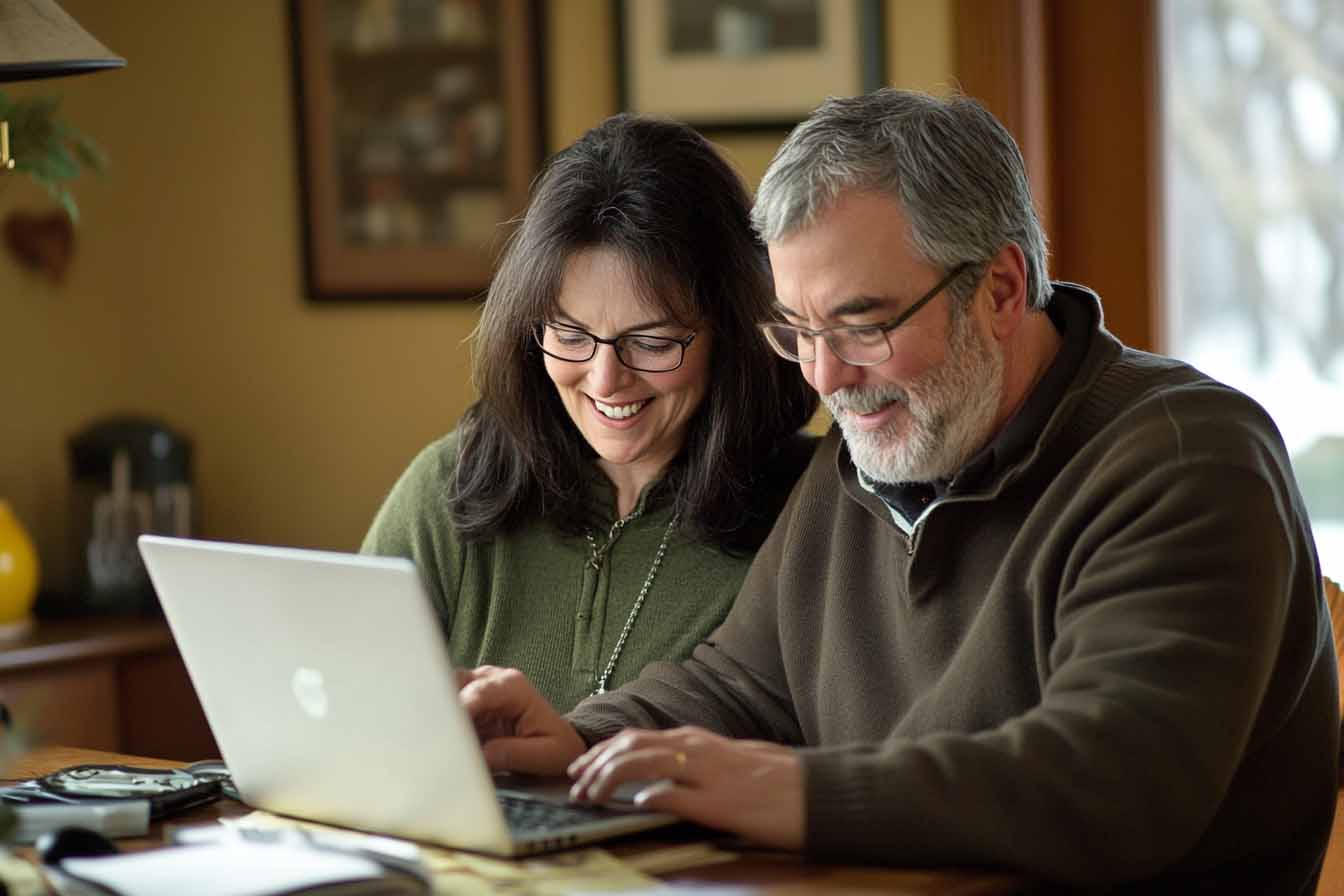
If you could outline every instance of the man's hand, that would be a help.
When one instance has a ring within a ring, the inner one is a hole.
[[[458,677],[461,700],[475,726],[487,764],[493,771],[514,771],[538,775],[562,775],[567,765],[586,750],[586,744],[571,725],[553,709],[519,670],[484,666],[469,670],[459,670]]]
[[[610,797],[618,785],[629,780],[656,780],[634,798],[642,808],[666,812],[708,826],[736,833],[755,842],[786,849],[801,849],[804,838],[804,802],[801,763],[793,749],[766,742],[728,739],[701,729],[688,727],[659,732],[630,729],[591,748],[571,764],[568,771],[576,780],[570,794],[575,800],[599,803]]]

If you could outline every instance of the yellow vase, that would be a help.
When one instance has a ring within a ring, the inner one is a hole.
[[[6,501],[0,498],[0,637],[23,633],[31,624],[30,613],[36,596],[38,580],[38,563],[33,543]]]

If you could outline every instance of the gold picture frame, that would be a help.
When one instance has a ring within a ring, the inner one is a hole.
[[[883,6],[878,0],[614,0],[618,45],[618,78],[622,108],[632,112],[665,116],[685,121],[705,131],[750,131],[789,129],[830,95],[856,95],[884,85]]]

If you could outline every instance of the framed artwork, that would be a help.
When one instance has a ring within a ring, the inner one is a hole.
[[[829,95],[856,95],[885,84],[882,0],[614,0],[618,35],[618,75],[622,108],[632,112],[670,116],[706,130],[735,131],[790,129]]]
[[[540,84],[540,0],[289,0],[293,37],[306,284],[310,299],[449,298],[478,296],[488,285],[494,259],[511,221],[524,205],[528,186],[542,159],[544,136]]]

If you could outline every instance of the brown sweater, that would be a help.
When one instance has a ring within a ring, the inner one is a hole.
[[[1267,414],[1250,399],[1178,362],[1124,348],[1104,329],[1095,295],[1060,284],[1052,299],[1083,324],[1065,336],[1089,341],[1079,371],[1033,445],[975,490],[936,500],[907,538],[878,498],[862,489],[837,431],[824,441],[755,562],[729,618],[684,664],[657,663],[621,691],[581,703],[570,718],[590,742],[629,727],[697,725],[731,735],[798,745],[804,771],[808,852],[820,856],[882,863],[1007,866],[1065,884],[1156,892],[1311,893],[1333,818],[1339,721],[1333,645],[1311,535],[1283,444]]]

